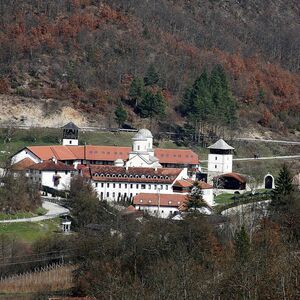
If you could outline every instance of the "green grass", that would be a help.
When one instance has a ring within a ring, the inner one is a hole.
[[[48,212],[47,211],[45,208],[41,207],[39,207],[33,212],[19,212],[14,214],[10,214],[0,213],[0,220],[18,219],[25,218],[29,218],[44,215]]]
[[[10,236],[12,236],[25,242],[31,243],[37,240],[37,239],[45,237],[55,233],[59,230],[60,221],[59,217],[54,219],[37,222],[30,222],[18,223],[0,224],[0,234],[4,234]]]
[[[232,203],[234,202],[233,198],[234,196],[233,194],[225,193],[221,194],[220,194],[214,198],[215,203],[218,205],[220,205]]]

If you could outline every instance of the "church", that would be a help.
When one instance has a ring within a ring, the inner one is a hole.
[[[72,176],[78,174],[88,179],[97,192],[99,199],[110,201],[130,201],[140,210],[144,210],[151,214],[159,212],[159,216],[165,218],[173,216],[179,213],[184,204],[187,195],[193,187],[193,183],[200,169],[199,156],[190,149],[171,149],[153,148],[153,134],[147,129],[141,129],[132,137],[132,147],[124,147],[89,145],[79,145],[79,129],[73,122],[63,126],[63,136],[62,145],[40,146],[28,146],[17,152],[11,159],[14,168],[25,169],[32,181],[39,184],[42,190],[68,190]],[[209,184],[201,182],[204,199],[210,207],[213,203],[213,187]]]

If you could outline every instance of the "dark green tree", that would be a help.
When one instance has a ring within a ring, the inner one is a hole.
[[[275,188],[272,192],[272,199],[271,204],[275,210],[280,209],[278,210],[285,209],[289,203],[290,196],[293,192],[294,191],[294,187],[292,183],[292,176],[286,164],[284,164],[281,169],[278,176],[275,181]]]
[[[235,253],[236,257],[239,261],[243,263],[244,262],[249,258],[250,252],[250,240],[247,232],[244,226],[244,224],[238,232],[237,230],[234,241],[235,249]]]
[[[139,105],[138,110],[142,118],[150,118],[152,121],[153,117],[158,119],[164,116],[165,114],[166,106],[166,102],[164,98],[160,92],[158,92],[155,94],[152,93],[147,91],[144,95],[143,99]]]
[[[191,191],[187,197],[187,199],[185,203],[187,210],[197,211],[198,208],[207,207],[207,203],[204,201],[203,197],[203,193],[201,188],[199,182],[195,182],[191,190]]]
[[[115,121],[118,123],[119,127],[123,127],[122,126],[125,122],[127,119],[127,113],[123,106],[121,102],[120,102],[116,108],[114,113],[115,115]]]
[[[79,228],[83,227],[88,224],[93,223],[97,223],[97,215],[99,200],[95,191],[88,180],[80,176],[77,176],[72,178],[71,182],[69,199],[68,200],[68,205],[70,209],[73,218],[75,222],[75,226]]]
[[[144,78],[145,87],[146,86],[151,86],[158,85],[160,80],[160,77],[156,69],[153,64],[151,64],[148,69]]]
[[[134,105],[135,109],[137,107],[139,102],[142,100],[144,93],[144,89],[145,87],[143,79],[139,77],[135,77],[132,81],[130,86],[128,96],[134,101]]]

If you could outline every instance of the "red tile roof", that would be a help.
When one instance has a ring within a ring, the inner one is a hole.
[[[160,163],[165,163],[184,164],[199,164],[199,160],[198,155],[191,150],[173,149],[164,149],[158,148],[154,150],[155,154],[155,155],[159,160]]]
[[[176,186],[184,188],[188,188],[193,186],[194,182],[193,180],[187,179],[181,179],[183,180],[179,180],[174,183],[174,186]],[[212,189],[213,187],[213,186],[203,181],[198,181],[198,183],[201,189]]]
[[[29,158],[25,158],[20,161],[12,165],[11,168],[14,171],[23,171],[27,169],[34,164],[35,164],[35,162]]]
[[[177,177],[181,173],[182,169],[174,168],[157,168],[159,169],[136,167],[130,167],[126,169],[125,167],[120,167],[105,165],[91,165],[87,168],[81,170],[85,176],[91,176],[94,181],[103,182],[133,182],[150,183],[154,182],[161,183],[172,183]],[[90,169],[88,174],[87,169]]]
[[[37,163],[29,167],[28,169],[32,170],[49,171],[74,171],[75,169],[73,166],[67,165],[59,161],[55,163],[55,162],[51,160],[47,160],[40,163]]]
[[[233,172],[229,173],[223,174],[217,177],[226,177],[233,178],[240,182],[241,183],[246,183],[246,178],[240,174],[238,173]]]
[[[114,161],[119,158],[127,160],[130,152],[133,151],[131,147],[100,146],[87,145],[85,146],[69,146],[58,145],[54,146],[31,146],[27,148],[38,157],[43,160],[47,160],[55,156],[59,160],[81,160],[85,159],[89,160],[110,161]],[[154,150],[156,156],[161,163],[180,164],[194,164],[198,165],[199,163],[198,155],[191,150],[173,149],[162,149],[158,148]]]
[[[162,194],[158,195],[158,193],[141,193],[133,197],[133,203],[134,205],[145,206],[158,206],[158,202],[161,206],[175,207],[179,207],[186,202],[187,198],[187,195],[177,194]]]

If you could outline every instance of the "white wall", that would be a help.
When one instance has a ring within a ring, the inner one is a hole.
[[[32,162],[38,163],[42,161],[28,149],[23,149],[23,150],[16,154],[12,157],[12,164],[14,164],[26,158],[29,158],[34,161]]]
[[[151,215],[156,216],[162,218],[167,218],[175,216],[174,212],[175,213],[178,214],[179,212],[178,208],[176,207],[167,207],[161,206],[158,213],[158,206],[143,206],[137,205],[134,207],[138,210],[145,211]]]
[[[116,201],[118,198],[119,192],[122,197],[126,195],[128,197],[133,197],[140,193],[157,193],[160,187],[160,194],[168,194],[172,193],[172,184],[165,184],[143,183],[136,183],[112,182],[100,182],[92,181],[92,184],[97,192],[99,198],[101,198],[101,193],[103,193],[103,199],[110,201]]]
[[[72,145],[78,145],[78,139],[63,139],[63,141],[62,145],[68,146],[69,144],[69,146]]]
[[[221,155],[223,154],[209,154],[208,157],[208,172],[224,173],[228,173],[232,172],[232,167],[233,155],[231,154]]]
[[[213,188],[211,189],[204,189],[202,190],[203,196],[203,200],[205,200],[208,205],[211,206],[214,204],[214,199]]]
[[[44,171],[32,170],[32,171],[28,173],[28,176],[33,182],[59,190],[65,190],[70,188],[71,172],[67,170],[67,174],[63,171],[58,171],[56,175],[54,171]],[[59,183],[56,187],[54,184],[54,177],[55,175],[60,176]]]

